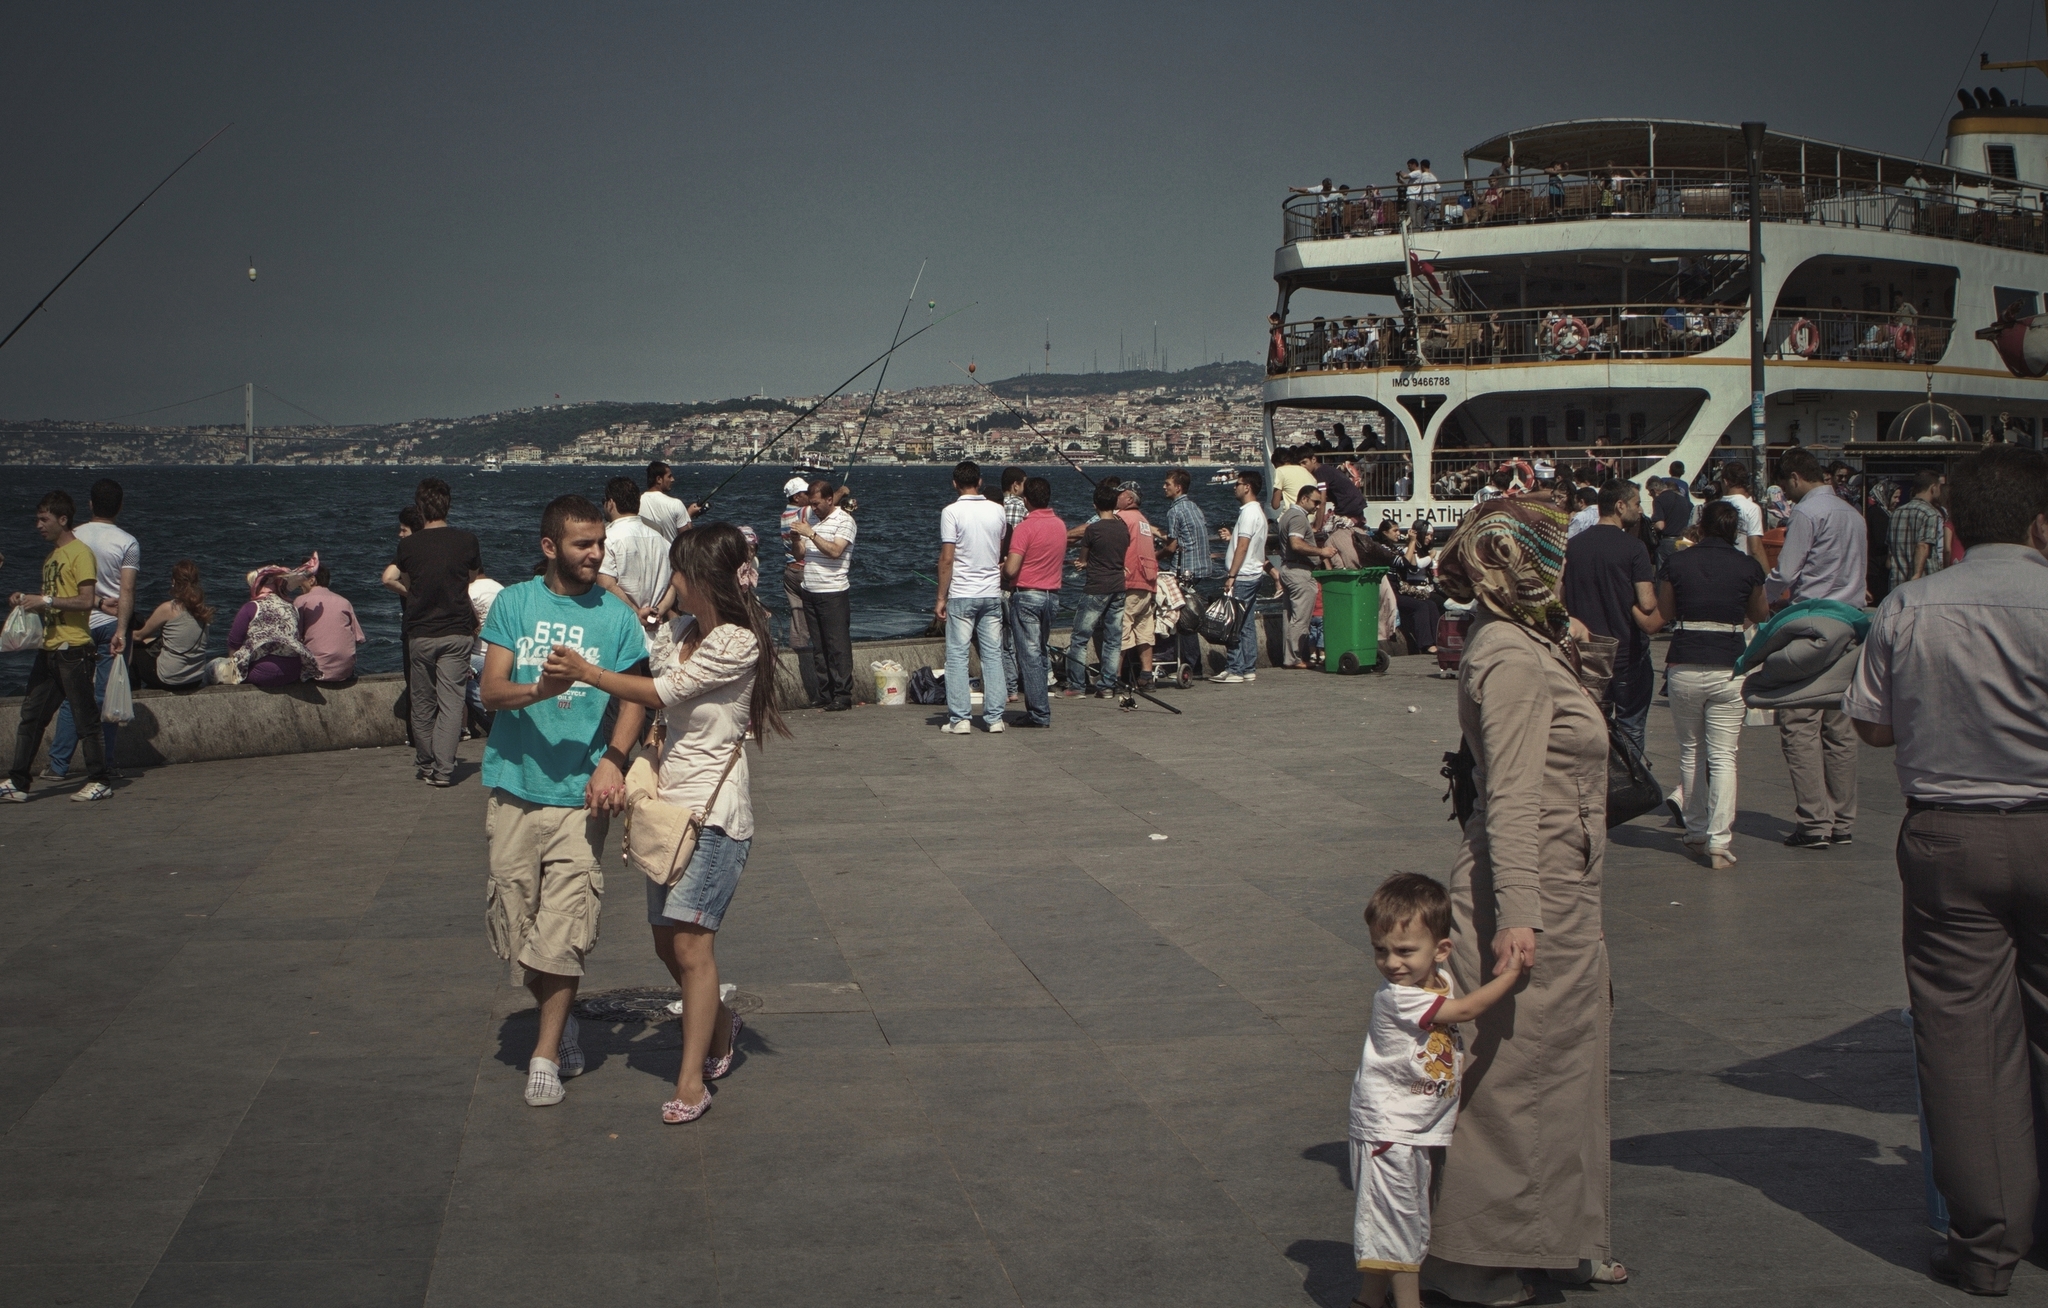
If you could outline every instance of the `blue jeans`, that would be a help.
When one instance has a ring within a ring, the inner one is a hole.
[[[69,765],[79,742],[69,703],[65,703],[59,709],[52,731],[49,769],[60,777],[68,774]],[[113,623],[93,632],[98,659],[94,688],[95,703],[103,705],[114,660],[109,651],[110,640],[117,628]],[[108,766],[112,766],[118,724],[102,722],[103,756]]]
[[[1030,721],[1042,725],[1050,723],[1050,707],[1047,681],[1049,640],[1059,599],[1057,590],[1019,589],[1009,599],[1011,643],[1018,668],[1019,683]]]
[[[1258,572],[1248,576],[1240,575],[1231,588],[1232,596],[1248,608],[1241,634],[1227,661],[1226,672],[1243,675],[1255,672],[1258,654],[1259,618],[1255,610],[1256,594],[1262,578]]]
[[[1109,594],[1083,594],[1077,603],[1067,654],[1067,689],[1077,691],[1088,689],[1086,657],[1091,639],[1099,638],[1099,663],[1097,688],[1106,691],[1114,689],[1120,664],[1125,591]]]
[[[1008,692],[1002,667],[1001,596],[948,598],[946,622],[946,688],[949,723],[972,718],[969,657],[972,646],[979,645],[984,693],[984,719],[991,725],[1002,721]]]

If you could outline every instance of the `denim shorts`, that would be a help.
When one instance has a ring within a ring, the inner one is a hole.
[[[718,929],[739,882],[752,840],[733,839],[717,826],[704,828],[682,877],[673,886],[663,887],[647,880],[648,922],[655,926],[697,925],[713,931]]]

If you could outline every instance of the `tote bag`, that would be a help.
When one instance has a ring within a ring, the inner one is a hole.
[[[706,814],[714,804],[745,743],[744,735],[737,743],[703,809],[687,808],[659,799],[657,769],[644,751],[635,758],[626,777],[627,808],[625,818],[624,853],[630,865],[642,871],[653,883],[665,887],[674,886],[687,867],[705,823]]]

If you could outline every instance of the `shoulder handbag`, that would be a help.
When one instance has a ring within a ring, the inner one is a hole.
[[[1662,807],[1667,798],[1645,758],[1611,720],[1607,723],[1609,740],[1606,828],[1611,829]]]
[[[658,797],[658,771],[644,750],[637,755],[626,776],[627,808],[625,818],[624,853],[630,865],[642,871],[656,885],[673,887],[689,864],[707,817],[745,745],[745,735],[737,742],[703,810],[665,802]]]

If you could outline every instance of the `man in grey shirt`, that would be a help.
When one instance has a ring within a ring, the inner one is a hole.
[[[1807,600],[1835,600],[1862,608],[1867,589],[1867,529],[1856,509],[1835,495],[1814,455],[1796,446],[1779,459],[1780,481],[1793,503],[1777,565],[1767,577],[1767,591],[1774,604]],[[1798,828],[1784,842],[1789,847],[1816,850],[1851,843],[1857,807],[1857,742],[1847,716],[1839,709],[1808,708],[1778,710],[1781,745],[1793,787]]]
[[[1993,445],[1965,462],[1950,479],[1952,523],[1967,549],[1963,562],[1893,590],[1879,608],[1844,707],[1865,744],[1896,748],[1895,766],[1908,809],[1895,847],[1904,898],[1903,942],[1922,1099],[1938,1188],[1950,1207],[1948,1239],[1933,1252],[1933,1271],[1975,1294],[2004,1294],[2016,1263],[2032,1244],[2038,1188],[2033,1161],[2034,1068],[2048,1066],[2048,857],[2048,668],[2041,659],[2048,633],[2048,459],[2033,451]]]
[[[1277,572],[1284,600],[1286,638],[1284,668],[1306,668],[1311,621],[1319,588],[1312,570],[1325,566],[1336,550],[1318,543],[1317,528],[1323,516],[1325,494],[1318,484],[1310,483],[1299,490],[1295,503],[1285,506],[1276,523],[1282,539],[1282,563]]]

